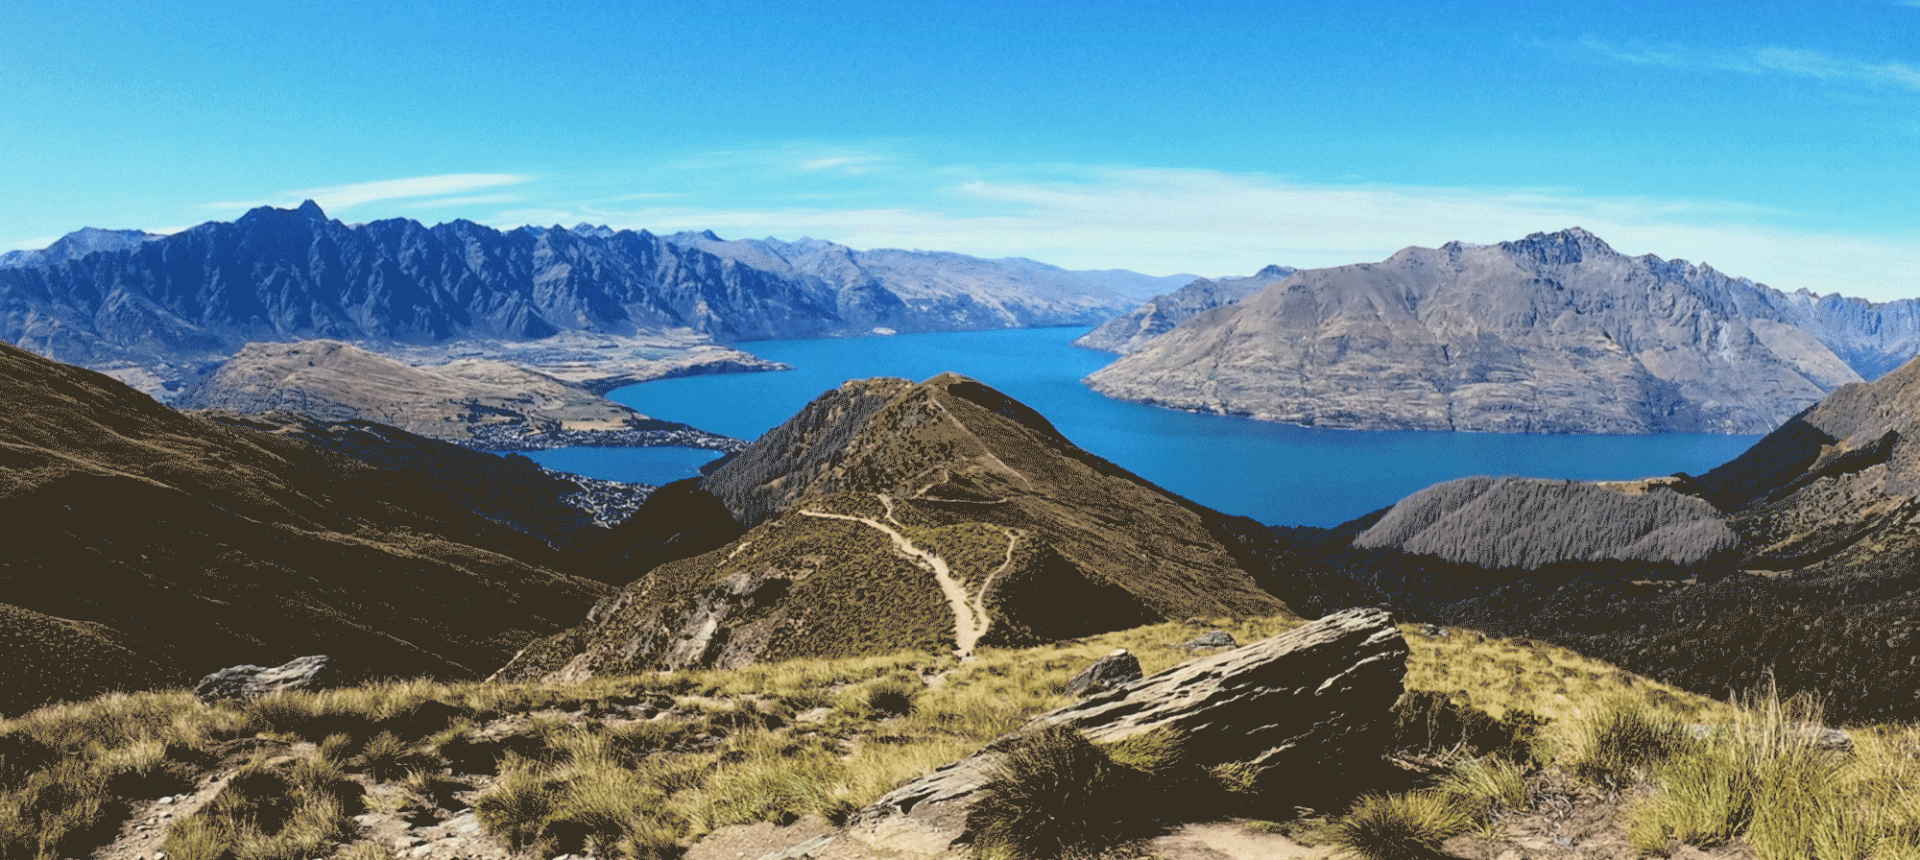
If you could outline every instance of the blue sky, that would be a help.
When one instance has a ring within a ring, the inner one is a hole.
[[[37,247],[81,225],[169,230],[312,197],[346,222],[391,218],[687,229],[1034,258],[1071,267],[1235,275],[1272,263],[1315,267],[1378,259],[1405,245],[1497,241],[1580,224],[1626,251],[1697,260],[1783,288],[1887,298],[1920,296],[1920,2],[1394,3],[924,2],[878,3],[247,3],[5,0],[0,22],[0,248]]]

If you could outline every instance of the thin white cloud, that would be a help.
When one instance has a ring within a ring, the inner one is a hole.
[[[418,209],[521,202],[524,198],[514,194],[491,194],[489,195],[475,195],[452,197],[440,197],[401,204],[406,208]]]
[[[376,181],[284,192],[267,201],[244,202],[224,201],[204,204],[205,208],[225,210],[242,210],[264,205],[288,205],[311,199],[328,212],[380,201],[440,196],[528,182],[532,177],[515,174],[470,174],[447,174]]]
[[[1682,68],[1700,68],[1752,74],[1782,74],[1833,82],[1842,82],[1920,92],[1920,66],[1893,60],[1878,62],[1838,56],[1814,50],[1776,46],[1770,46],[1737,50],[1717,50],[1669,44],[1616,43],[1589,35],[1580,39],[1578,45],[1583,52],[1612,61],[1637,65],[1655,65]],[[1906,4],[1920,6],[1920,2]]]
[[[1073,268],[1126,268],[1152,273],[1250,274],[1268,263],[1315,267],[1379,260],[1409,245],[1436,246],[1452,240],[1487,243],[1520,238],[1530,233],[1582,225],[1625,253],[1684,258],[1789,290],[1804,288],[1883,300],[1920,296],[1920,235],[1851,236],[1819,234],[1764,225],[1785,220],[1783,214],[1735,203],[1700,203],[1640,198],[1590,198],[1563,190],[1314,185],[1265,176],[1198,170],[1094,169],[1074,179],[1039,181],[976,179],[943,191],[958,201],[952,206],[710,208],[657,206],[630,210],[590,207],[500,213],[506,224],[594,222],[663,233],[709,228],[726,237],[823,238],[861,248],[889,247],[949,250],[989,257],[1021,256]]]
[[[42,250],[57,241],[60,237],[31,238],[5,241],[0,241],[0,252],[15,250]]]

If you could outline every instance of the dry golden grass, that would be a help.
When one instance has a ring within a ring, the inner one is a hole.
[[[346,779],[396,784],[391,803],[437,806],[467,787],[443,764],[462,748],[498,751],[499,782],[475,802],[488,829],[514,844],[611,857],[666,857],[718,826],[818,814],[836,821],[905,781],[963,757],[1041,712],[1070,702],[1061,687],[1073,673],[1118,647],[1132,651],[1150,674],[1191,658],[1173,646],[1216,627],[1248,643],[1294,628],[1301,620],[1176,621],[1026,649],[984,648],[969,662],[923,653],[768,663],[742,669],[646,674],[556,684],[387,682],[315,694],[287,694],[244,704],[201,705],[184,692],[117,694],[39,710],[0,725],[0,860],[79,855],[119,824],[136,792],[219,769],[212,753],[225,741],[260,733],[278,753],[241,765],[243,788],[169,831],[171,858],[288,858],[345,835],[343,820],[360,810]],[[1464,629],[1431,639],[1409,628],[1408,685],[1499,716],[1525,710],[1549,718],[1541,744],[1545,766],[1574,772],[1597,755],[1596,732],[1621,732],[1616,715],[1631,712],[1668,725],[1717,724],[1731,728],[1642,761],[1587,769],[1618,786],[1645,784],[1626,821],[1637,845],[1659,852],[1673,839],[1703,844],[1740,837],[1764,856],[1920,857],[1920,728],[1887,726],[1854,730],[1856,752],[1840,758],[1800,750],[1784,727],[1815,716],[1765,699],[1737,706],[1695,696],[1545,644],[1488,638]],[[1416,797],[1369,802],[1364,835],[1405,831],[1415,850],[1440,831],[1489,835],[1526,804],[1526,764],[1461,757],[1448,777]],[[1254,799],[1258,781],[1230,766],[1212,768],[1204,779],[1225,795]],[[669,711],[655,720],[602,720],[617,704],[652,701]],[[1112,760],[1149,775],[1167,750],[1115,749]],[[380,848],[354,844],[353,857],[377,860]]]

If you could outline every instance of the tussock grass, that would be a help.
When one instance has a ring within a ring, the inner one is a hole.
[[[1328,840],[1352,856],[1368,860],[1425,860],[1439,857],[1438,848],[1446,839],[1465,833],[1471,825],[1470,817],[1453,798],[1441,793],[1418,791],[1398,794],[1365,796],[1345,815],[1326,831]]]
[[[1676,757],[1694,752],[1698,744],[1686,725],[1673,715],[1656,710],[1639,701],[1621,700],[1600,708],[1580,722],[1580,745],[1570,765],[1575,776],[1613,788],[1646,781],[1655,771]]]

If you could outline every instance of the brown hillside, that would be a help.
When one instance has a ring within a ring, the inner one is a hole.
[[[745,536],[707,555],[663,565],[594,610],[587,625],[534,645],[502,672],[507,677],[581,677],[659,667],[736,666],[763,659],[872,653],[909,648],[970,651],[977,645],[1008,645],[1088,635],[1174,617],[1270,615],[1287,611],[1283,603],[1260,589],[1218,536],[1226,518],[1170,494],[1072,445],[1034,411],[971,379],[947,373],[920,384],[888,378],[850,382],[822,397],[727,462],[702,484],[752,528]]]
[[[113,687],[180,683],[235,663],[273,664],[301,654],[330,653],[346,675],[474,676],[502,663],[521,644],[577,617],[606,587],[544,567],[553,552],[538,541],[475,515],[420,480],[316,449],[297,441],[178,413],[108,378],[0,346],[0,519],[8,523],[7,550],[0,563],[0,636],[42,642],[50,633],[75,643],[72,649],[9,650],[8,683],[0,684],[0,712]],[[69,678],[37,685],[18,679]]]

